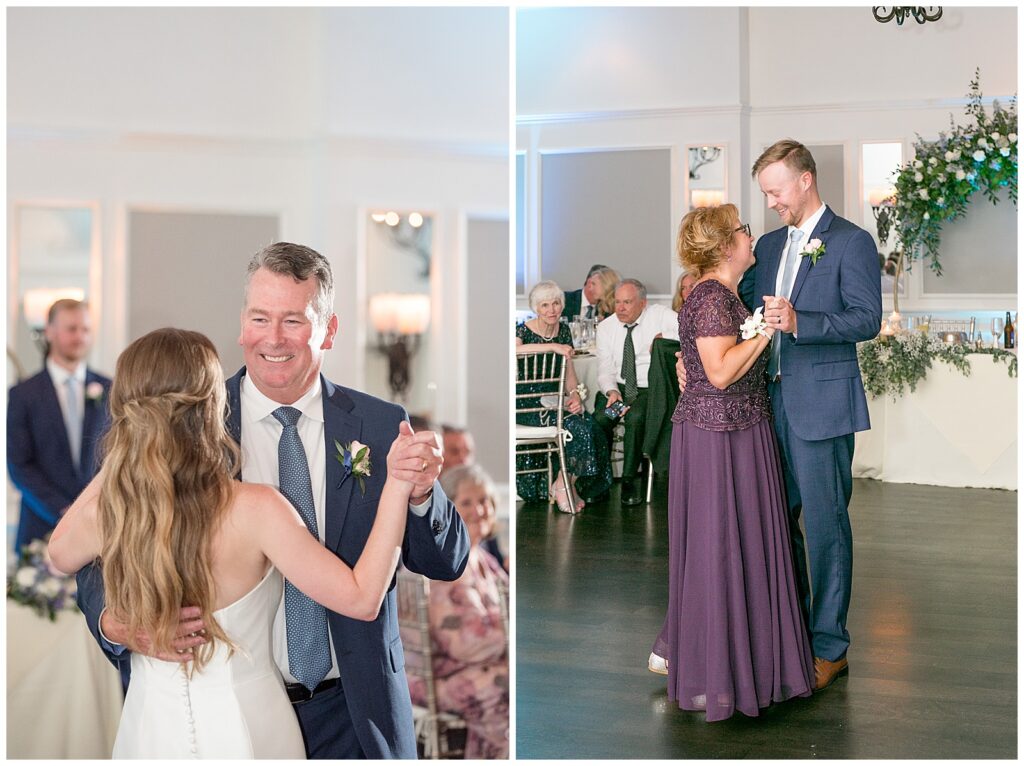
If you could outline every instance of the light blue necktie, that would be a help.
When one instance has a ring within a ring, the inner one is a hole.
[[[311,691],[322,681],[331,667],[327,618],[325,608],[304,594],[289,582],[285,580],[285,612],[289,671],[301,684]],[[311,534],[319,540],[309,469],[305,452],[296,425],[301,415],[301,410],[285,406],[274,410],[273,415],[283,426],[278,449],[280,491],[296,508]]]
[[[790,243],[787,251],[782,278],[779,289],[780,295],[788,299],[792,288],[793,275],[797,268],[800,261],[799,252],[799,243],[804,233],[799,229],[794,229],[790,234]],[[770,380],[780,373],[780,363],[782,334],[779,330],[773,335],[771,355],[768,372]]]
[[[75,468],[79,468],[81,456],[82,418],[79,410],[78,383],[72,375],[65,379],[66,401],[66,426],[72,458]]]

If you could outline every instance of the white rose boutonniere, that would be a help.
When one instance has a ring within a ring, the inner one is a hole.
[[[819,238],[815,238],[808,241],[803,247],[800,252],[801,257],[810,257],[812,265],[816,265],[818,259],[825,254],[826,250],[824,243]]]
[[[763,306],[756,308],[756,311],[741,324],[740,329],[742,339],[748,340],[758,335],[768,337],[767,332],[767,324],[763,317],[762,312]]]
[[[368,446],[354,440],[347,445],[343,446],[336,440],[334,440],[337,452],[335,456],[339,463],[343,466],[344,474],[339,486],[350,476],[356,477],[361,493],[365,495],[365,478],[371,476],[370,450]]]
[[[86,385],[85,392],[85,398],[89,401],[94,402],[98,402],[104,397],[104,386],[98,381],[92,381]]]

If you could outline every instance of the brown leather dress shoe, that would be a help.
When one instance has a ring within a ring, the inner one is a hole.
[[[848,672],[848,666],[847,659],[844,657],[835,661],[831,661],[818,657],[814,657],[815,681],[815,691],[820,691],[832,684],[840,675]]]

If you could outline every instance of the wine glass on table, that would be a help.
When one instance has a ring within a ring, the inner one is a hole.
[[[994,348],[998,348],[1001,344],[1004,327],[1004,319],[1001,317],[996,317],[992,319],[992,327],[993,337],[992,344]]]

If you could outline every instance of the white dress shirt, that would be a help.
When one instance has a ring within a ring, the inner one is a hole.
[[[651,358],[650,347],[657,334],[669,339],[678,339],[678,315],[669,308],[659,304],[648,304],[638,318],[632,336],[635,352],[635,362],[638,388],[647,388]],[[625,382],[621,374],[624,343],[627,335],[626,327],[613,313],[598,324],[596,338],[598,362],[598,385],[604,394],[617,389],[617,384]]]
[[[46,368],[55,387],[57,396],[61,409],[62,418],[67,428],[71,426],[68,421],[68,379],[72,379],[77,400],[77,410],[79,422],[76,427],[81,436],[84,413],[85,396],[86,362],[81,362],[72,372],[55,363],[49,356],[46,361]],[[80,459],[81,455],[74,455],[76,466]],[[69,442],[72,436],[68,434]]]
[[[240,381],[242,481],[279,486],[278,444],[284,428],[271,414],[282,405],[268,398],[244,375]],[[312,388],[290,406],[303,412],[296,426],[308,463],[319,537],[322,544],[325,538],[326,473],[326,449],[324,439],[324,421],[321,383],[318,376]],[[284,601],[283,594],[273,625],[273,650],[275,659],[286,683],[299,683],[289,672]],[[339,671],[332,638],[330,645],[332,667],[324,679],[339,678]]]
[[[799,268],[793,268],[790,281],[784,294],[782,281],[785,268],[786,256],[790,246],[792,234],[797,227],[788,226],[787,231],[787,237],[783,247],[775,282],[775,296],[791,293]],[[800,250],[808,242],[826,208],[824,202],[804,223],[799,229],[802,234],[799,240]],[[756,296],[754,301],[759,301],[762,296]]]

